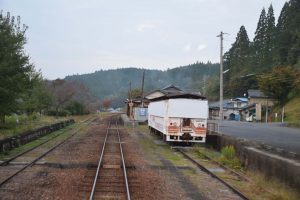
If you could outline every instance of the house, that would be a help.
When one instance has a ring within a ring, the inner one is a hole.
[[[248,101],[249,99],[248,105],[241,109],[241,113],[242,119],[248,121],[247,119],[252,116],[255,116],[255,120],[258,121],[262,121],[266,120],[267,116],[270,111],[271,107],[273,107],[274,103],[274,100],[264,94],[262,91],[254,89],[250,89],[247,91],[248,97]]]
[[[248,99],[246,98],[236,98],[234,99],[224,99],[223,102],[223,116],[225,120],[233,120],[240,121],[240,109],[248,105]],[[220,103],[218,100],[217,102],[213,102],[209,103],[209,115],[210,119],[219,119]]]
[[[169,85],[161,89],[159,89],[152,91],[145,95],[145,98],[149,100],[149,101],[156,100],[164,99],[172,97],[175,98],[193,98],[197,96],[199,97],[206,98],[202,96],[201,95],[200,91],[192,89],[188,89],[184,90],[177,87],[173,85]]]
[[[179,88],[173,85],[170,85],[165,87],[164,88],[155,90],[148,93],[145,97],[149,100],[155,99],[161,97],[172,94],[179,94],[184,92]]]

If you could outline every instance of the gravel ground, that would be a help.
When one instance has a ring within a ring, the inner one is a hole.
[[[126,166],[132,169],[128,170],[129,184],[131,191],[133,199],[172,199],[177,200],[184,199],[188,199],[182,187],[180,187],[180,184],[162,170],[158,168],[154,168],[145,155],[142,149],[139,144],[139,138],[135,136],[137,135],[129,134],[125,130],[121,131],[122,135],[122,140],[124,143]]]
[[[49,154],[44,159],[34,166],[30,167],[0,188],[0,199],[80,199],[88,199],[97,162],[99,158],[100,152],[105,134],[107,125],[107,119],[92,123],[89,127],[82,130],[75,136]],[[125,156],[126,163],[128,171],[129,183],[132,199],[189,199],[181,185],[176,179],[162,169],[153,167],[144,155],[142,148],[139,147],[139,142],[138,138],[122,129],[121,134]],[[0,170],[0,176],[9,172],[9,167],[6,171]],[[20,166],[11,166],[14,168]]]
[[[208,175],[200,170],[196,167],[189,161],[184,158],[179,154],[171,150],[170,146],[163,142],[156,142],[158,141],[162,141],[158,136],[151,134],[147,131],[143,131],[135,130],[132,134],[139,142],[143,152],[143,157],[148,160],[148,165],[151,165],[159,169],[163,169],[162,173],[172,179],[172,183],[177,184],[177,186],[183,190],[181,199],[192,199],[225,200],[229,200],[242,199],[236,195],[229,189],[224,185],[217,180]]]

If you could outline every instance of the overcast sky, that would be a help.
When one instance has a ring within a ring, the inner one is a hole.
[[[29,26],[27,33],[28,41],[26,49],[37,69],[41,69],[44,77],[49,79],[62,78],[67,75],[89,73],[102,69],[126,67],[135,67],[157,69],[165,69],[193,63],[197,61],[206,61],[219,62],[219,40],[216,36],[222,31],[228,33],[224,41],[224,51],[228,50],[233,42],[241,25],[245,26],[251,41],[254,34],[260,13],[263,7],[267,9],[272,2],[275,14],[276,21],[286,0],[147,0],[50,0],[46,1],[36,0],[0,0],[0,10],[21,16],[22,22]]]

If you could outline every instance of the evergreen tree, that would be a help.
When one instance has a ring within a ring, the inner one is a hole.
[[[232,46],[228,52],[224,54],[225,65],[224,63],[225,69],[227,68],[231,70],[226,74],[224,78],[227,91],[225,91],[225,94],[229,96],[233,96],[242,95],[243,91],[240,90],[241,82],[245,81],[241,77],[245,76],[252,72],[251,66],[250,47],[250,43],[247,32],[244,26],[241,26],[236,38],[236,40],[232,45]]]
[[[300,22],[300,4],[299,0],[290,0],[290,2],[286,3],[283,8],[279,17],[276,29],[276,63],[278,66],[291,65],[300,65],[300,59],[299,61],[300,53],[300,30],[299,26]]]
[[[290,46],[288,54],[288,64],[293,65],[297,64],[297,62],[300,66],[300,1],[298,0],[290,0],[289,4],[288,15],[288,21],[287,19],[288,26],[288,30],[290,33],[291,38],[290,39]]]
[[[265,57],[263,61],[263,65],[264,69],[271,69],[273,66],[273,61],[275,46],[275,20],[274,13],[272,5],[270,5],[266,18],[266,29],[265,36],[264,41],[265,39],[264,53]]]
[[[254,63],[255,67],[257,70],[262,68],[263,62],[263,61],[265,58],[265,51],[264,53],[265,45],[265,38],[267,26],[266,14],[265,9],[263,9],[260,15],[260,16],[255,34],[254,40],[253,43],[253,53]]]
[[[288,19],[288,14],[289,4],[290,3],[286,2],[283,7],[280,14],[276,28],[276,41],[275,46],[276,50],[275,61],[275,65],[279,66],[286,65],[287,63],[288,54],[288,50],[290,42],[290,37],[287,29]]]
[[[247,32],[244,26],[241,26],[236,38],[236,40],[232,46],[232,48],[230,52],[230,57],[231,61],[230,72],[236,76],[238,76],[246,74],[249,70],[249,58],[250,48],[250,44]]]

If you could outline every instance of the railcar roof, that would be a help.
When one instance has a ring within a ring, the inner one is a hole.
[[[180,98],[189,99],[199,99],[204,100],[207,98],[205,97],[200,95],[188,93],[173,93],[171,94],[167,94],[163,96],[156,98],[150,100],[153,101],[157,101],[169,99],[176,99]]]

